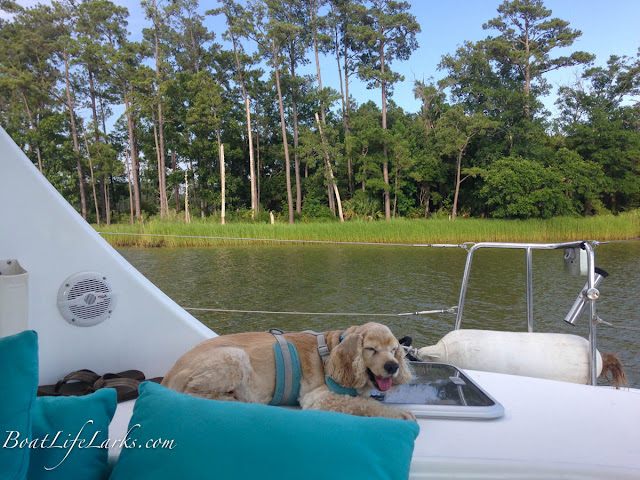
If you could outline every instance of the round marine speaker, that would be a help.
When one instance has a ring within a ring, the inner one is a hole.
[[[84,327],[95,326],[111,316],[117,302],[117,296],[111,284],[103,274],[96,272],[79,272],[66,279],[59,289],[57,305],[61,314],[66,321],[73,325]]]

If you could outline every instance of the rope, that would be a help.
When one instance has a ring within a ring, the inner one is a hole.
[[[598,324],[603,324],[603,325],[615,328],[630,330],[635,331],[640,331],[640,328],[617,325],[611,323],[603,320],[601,318],[597,317],[596,321],[597,320]]]
[[[455,244],[419,244],[397,243],[371,242],[341,241],[317,240],[287,239],[269,239],[261,238],[239,237],[206,236],[184,235],[162,234],[132,233],[104,232],[96,232],[102,235],[136,236],[151,237],[181,238],[194,239],[219,240],[250,241],[271,242],[294,243],[332,244],[358,245],[393,246],[423,247],[460,248],[466,248],[473,243]]]
[[[195,307],[182,307],[186,310],[212,312],[235,313],[275,314],[288,315],[302,315],[325,316],[365,316],[386,317],[401,316],[424,315],[439,313],[456,313],[458,307],[454,306],[447,309],[442,309],[403,313],[391,313],[387,314],[377,313],[362,313],[340,312],[309,312],[287,311],[246,310],[232,309],[201,308]]]
[[[597,244],[601,245],[605,244],[620,243],[638,241],[640,241],[640,236],[639,238],[627,239],[622,240],[602,241],[596,241]]]

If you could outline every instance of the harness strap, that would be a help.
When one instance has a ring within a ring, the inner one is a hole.
[[[301,375],[297,353],[294,346],[288,342],[283,336],[283,331],[276,329],[270,329],[269,331],[275,338],[277,342],[274,346],[274,352],[276,360],[276,368],[277,372],[276,385],[276,391],[273,399],[270,405],[290,405],[290,400],[296,400],[298,394]],[[325,376],[325,382],[330,391],[337,394],[353,396],[357,396],[357,389],[344,387],[328,376]],[[307,330],[300,333],[312,334],[316,336],[318,347],[318,351],[324,364],[330,354],[324,333]],[[293,354],[296,358],[292,359],[292,354],[289,347],[293,348]],[[340,343],[344,337],[344,332],[340,336]],[[294,376],[298,386],[294,385]],[[281,370],[284,377],[284,381],[282,381]],[[294,359],[297,365],[297,371],[294,363]],[[296,399],[292,399],[292,392]]]
[[[330,353],[325,337],[324,333],[310,330],[306,330],[301,333],[306,333],[311,334],[316,336],[318,347],[318,351],[321,357],[323,364],[326,363],[327,358],[329,357]]]
[[[300,359],[296,347],[285,339],[281,330],[273,329],[268,332],[275,336],[276,340],[273,345],[273,349],[276,369],[276,383],[273,397],[269,405],[277,405],[294,406],[299,405],[298,400],[301,384],[302,372]]]
[[[276,333],[272,331],[271,333],[273,334],[280,346],[283,361],[284,381],[284,389],[279,405],[288,405],[293,386],[293,367],[292,360],[287,341],[284,338],[281,333]]]
[[[353,397],[357,396],[357,389],[353,388],[345,387],[341,385],[330,377],[325,375],[325,382],[330,391],[337,394],[344,395],[352,396]]]

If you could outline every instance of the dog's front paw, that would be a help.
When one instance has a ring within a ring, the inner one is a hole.
[[[413,413],[408,411],[401,411],[402,416],[401,419],[406,420],[417,422],[417,419]]]
[[[393,417],[394,418],[402,420],[408,420],[412,421],[417,422],[417,420],[415,416],[412,412],[403,410],[395,409],[394,407],[395,413]]]

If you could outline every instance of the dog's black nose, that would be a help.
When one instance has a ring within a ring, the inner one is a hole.
[[[384,364],[384,367],[385,371],[392,375],[396,373],[397,372],[399,368],[399,364],[393,361],[389,361]]]

